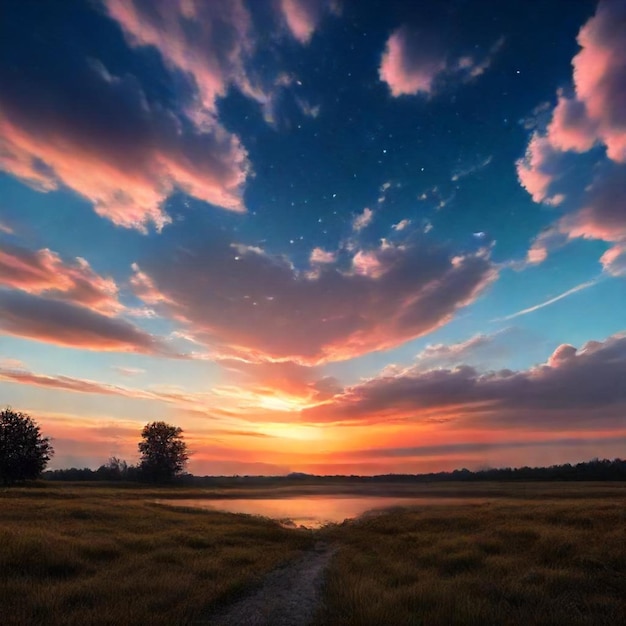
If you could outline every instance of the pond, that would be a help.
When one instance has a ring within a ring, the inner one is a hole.
[[[286,526],[318,528],[328,523],[337,523],[363,515],[395,507],[406,507],[444,505],[477,504],[486,502],[485,498],[437,497],[395,497],[373,496],[319,495],[289,496],[275,498],[243,498],[159,500],[158,503],[178,506],[195,507],[228,512],[258,515],[278,520]]]

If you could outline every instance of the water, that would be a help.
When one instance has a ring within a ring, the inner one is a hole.
[[[328,523],[338,523],[369,513],[400,506],[422,506],[472,504],[483,503],[485,499],[449,497],[406,497],[311,495],[276,498],[198,499],[159,500],[160,503],[177,506],[194,507],[228,512],[258,515],[278,520],[287,526],[303,526],[309,528],[318,528]]]

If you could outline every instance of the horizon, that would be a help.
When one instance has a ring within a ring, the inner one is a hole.
[[[291,472],[287,474],[264,475],[245,474],[223,475],[209,474],[199,475],[185,472],[176,478],[182,479],[188,478],[209,479],[274,479],[317,478],[322,479],[326,478],[371,479],[390,477],[404,478],[409,477],[417,478],[422,477],[447,475],[451,476],[458,473],[475,475],[487,472],[497,472],[529,470],[536,471],[549,470],[566,467],[589,466],[595,464],[607,464],[626,463],[623,459],[617,457],[612,459],[608,458],[595,458],[574,464],[566,463],[547,466],[487,467],[474,470],[470,470],[464,467],[448,471],[434,471],[425,473],[407,474],[394,473],[362,475],[356,474],[310,474],[302,472]],[[46,469],[43,474],[44,479],[50,473],[76,470],[81,471],[87,470],[94,471],[94,468],[85,468],[71,467],[69,468]],[[121,479],[130,482],[137,482],[129,479]],[[71,480],[66,477],[61,480]],[[111,482],[106,480],[103,482]]]
[[[536,12],[526,4],[484,0],[448,0],[431,4],[375,0],[242,0],[68,1],[60,5],[18,0],[6,3],[0,35],[0,402],[32,416],[57,450],[49,469],[98,467],[114,456],[135,464],[141,429],[146,422],[164,421],[181,427],[192,454],[187,470],[196,476],[349,476],[414,475],[480,468],[541,467],[623,457],[626,441],[626,64],[626,4],[621,0],[549,0]]]

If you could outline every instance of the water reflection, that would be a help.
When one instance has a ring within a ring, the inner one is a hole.
[[[367,512],[373,512],[399,506],[422,506],[472,504],[484,502],[485,499],[469,498],[424,497],[420,498],[409,497],[311,495],[307,496],[274,498],[200,499],[158,500],[163,504],[194,507],[237,513],[259,515],[279,520],[289,526],[303,526],[309,528],[318,528],[328,523],[339,523],[347,519],[355,518]]]

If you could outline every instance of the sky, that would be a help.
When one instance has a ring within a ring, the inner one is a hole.
[[[0,403],[33,416],[57,449],[51,467],[99,467],[112,455],[136,463],[141,427],[159,419],[181,427],[192,454],[189,470],[196,474],[382,474],[552,464],[624,456],[626,441],[626,0],[546,0],[541,3],[464,0],[429,2],[345,0],[5,0],[0,13]]]

